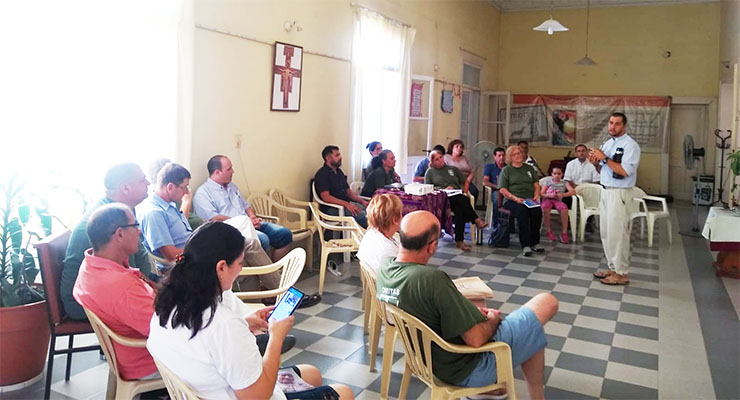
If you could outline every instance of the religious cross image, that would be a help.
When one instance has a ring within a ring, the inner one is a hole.
[[[273,80],[271,102],[271,110],[276,111],[300,111],[300,98],[302,74],[302,63],[303,49],[302,47],[279,42],[275,42],[275,54],[273,68]]]

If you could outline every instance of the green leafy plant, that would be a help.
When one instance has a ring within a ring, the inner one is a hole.
[[[728,160],[730,163],[729,168],[732,173],[732,185],[730,193],[730,197],[734,195],[737,188],[738,188],[738,184],[735,179],[740,175],[740,149],[739,149],[728,155]],[[734,203],[736,204],[739,202],[735,201]]]
[[[30,252],[32,240],[39,240],[51,233],[52,217],[48,212],[48,203],[27,191],[24,184],[17,175],[13,175],[7,182],[0,184],[0,307],[17,306],[43,300],[43,296],[32,284],[39,272],[35,255]]]

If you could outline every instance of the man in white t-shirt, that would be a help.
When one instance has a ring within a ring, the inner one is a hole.
[[[578,144],[575,148],[576,158],[568,162],[565,170],[564,179],[570,183],[574,187],[582,183],[600,183],[600,175],[592,163],[588,159],[588,148],[583,144]]]

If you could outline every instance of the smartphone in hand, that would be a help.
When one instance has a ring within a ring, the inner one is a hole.
[[[282,297],[270,314],[267,320],[270,322],[281,320],[290,316],[300,304],[305,294],[294,287],[290,287]]]

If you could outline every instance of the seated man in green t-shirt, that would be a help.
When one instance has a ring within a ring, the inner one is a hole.
[[[532,400],[544,398],[544,350],[546,343],[543,327],[557,312],[559,301],[549,293],[538,294],[521,307],[504,318],[498,310],[478,307],[462,296],[446,273],[426,264],[436,251],[440,228],[437,218],[427,211],[415,211],[402,218],[400,233],[401,248],[396,259],[382,267],[377,277],[377,293],[380,300],[393,304],[423,321],[426,325],[450,343],[479,347],[490,341],[503,341],[511,347],[513,366],[521,365]],[[454,385],[469,387],[485,386],[496,382],[496,360],[492,352],[468,354],[451,353],[434,346],[432,350],[433,372],[437,378]]]
[[[429,184],[433,184],[435,188],[448,189],[458,189],[463,192],[448,196],[450,208],[454,214],[454,227],[456,247],[464,251],[470,250],[470,248],[464,241],[465,224],[468,222],[473,223],[480,229],[483,229],[489,225],[482,219],[477,214],[471,205],[469,197],[462,195],[468,193],[473,174],[469,174],[467,179],[458,168],[451,166],[445,164],[443,154],[437,150],[432,150],[429,156],[430,164],[428,169],[425,174],[424,183]]]

